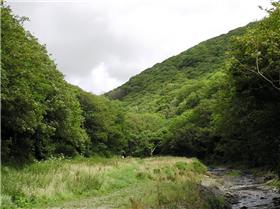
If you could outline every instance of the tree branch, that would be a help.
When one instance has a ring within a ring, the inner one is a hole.
[[[256,67],[257,73],[256,71],[252,71],[254,72],[258,75],[262,77],[264,80],[271,84],[273,88],[279,91],[280,91],[280,87],[276,86],[273,81],[266,77],[260,70],[259,65],[258,55],[257,53],[256,60]],[[279,72],[279,85],[280,83],[280,70]]]

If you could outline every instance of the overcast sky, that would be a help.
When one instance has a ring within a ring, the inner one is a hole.
[[[65,76],[66,80],[96,94],[104,93],[124,83],[132,76],[171,56],[175,55],[200,42],[212,37],[219,35],[237,27],[243,26],[252,21],[258,20],[265,16],[265,12],[260,10],[257,6],[269,7],[269,0],[143,0],[63,0],[56,1],[52,0],[44,1],[36,0],[32,1],[18,0],[7,0],[16,15],[29,17],[30,21],[23,25],[36,36],[42,44],[46,44],[48,51],[57,64],[59,69]]]

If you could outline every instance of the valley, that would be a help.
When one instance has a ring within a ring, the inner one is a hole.
[[[132,77],[124,84],[102,95],[96,95],[66,81],[55,60],[33,34],[25,29],[24,22],[29,18],[16,16],[8,5],[1,3],[1,209],[20,208],[92,208],[107,209],[111,208],[154,209],[172,208],[189,209],[244,209],[263,208],[274,209],[279,208],[280,144],[280,2],[273,1],[264,18],[202,42],[147,69]],[[82,62],[78,56],[75,62]],[[206,165],[223,165],[211,167]]]

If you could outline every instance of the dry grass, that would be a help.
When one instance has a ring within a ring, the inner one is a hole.
[[[58,207],[55,205],[65,205],[65,208],[131,208],[148,208],[155,203],[160,204],[159,198],[165,204],[171,201],[180,202],[174,199],[178,194],[189,190],[189,196],[195,197],[205,204],[199,196],[199,189],[194,185],[198,185],[205,168],[200,162],[195,159],[191,159],[175,157],[159,157],[142,159],[134,158],[129,158],[123,159],[115,157],[110,159],[96,158],[88,158],[72,160],[60,159],[54,159],[43,162],[38,162],[20,169],[8,167],[2,167],[2,208],[14,208],[25,207],[46,208],[48,205],[52,207]],[[187,200],[193,204],[195,200],[179,197],[185,201]]]

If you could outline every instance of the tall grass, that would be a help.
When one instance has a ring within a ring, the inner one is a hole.
[[[2,204],[2,208],[43,208],[64,205],[65,208],[73,208],[77,207],[94,208],[104,204],[109,208],[135,208],[139,207],[150,208],[155,208],[175,204],[179,205],[184,203],[189,208],[207,208],[207,201],[201,196],[200,179],[202,174],[206,172],[206,167],[197,160],[193,159],[170,157],[162,157],[142,159],[132,158],[121,159],[117,157],[108,159],[104,158],[95,157],[93,158],[81,158],[69,160],[61,158],[38,162],[26,166],[22,168],[16,168],[4,166],[1,167],[2,178],[1,185],[2,192],[1,196]]]

